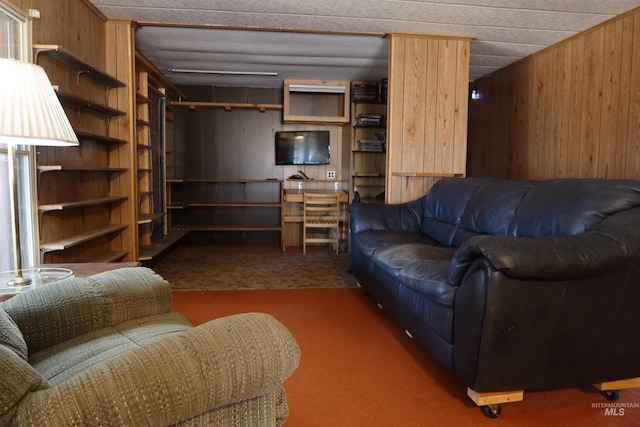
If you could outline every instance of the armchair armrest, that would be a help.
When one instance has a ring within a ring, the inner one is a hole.
[[[424,197],[410,202],[399,204],[360,204],[358,203],[349,205],[351,232],[355,234],[362,232],[374,230],[379,231],[412,232],[419,232],[423,214]]]
[[[449,274],[449,283],[456,285],[460,284],[469,267],[478,259],[483,258],[496,270],[504,273],[513,278],[551,280],[571,280],[606,273],[619,267],[630,259],[627,246],[621,242],[610,237],[594,233],[583,233],[578,235],[532,238],[501,236],[475,236],[464,242],[454,254]]]
[[[171,293],[169,283],[150,269],[141,267],[129,267],[97,274],[84,279],[72,278],[66,279],[33,289],[4,302],[4,308],[20,329],[31,353],[96,329],[113,325],[124,321],[169,312],[171,303]]]
[[[21,402],[14,421],[21,425],[55,426],[73,421],[80,425],[106,424],[113,425],[169,425],[193,418],[212,409],[277,391],[283,382],[298,367],[300,351],[296,341],[287,329],[269,314],[249,313],[214,320],[183,333],[156,342],[94,367],[54,388],[34,392]]]

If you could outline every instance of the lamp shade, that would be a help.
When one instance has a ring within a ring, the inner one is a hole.
[[[43,68],[34,64],[22,62],[12,59],[0,58],[0,142],[14,144],[53,146],[75,146],[79,145],[78,139],[50,82]]]

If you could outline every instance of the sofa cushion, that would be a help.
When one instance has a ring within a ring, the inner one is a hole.
[[[404,243],[379,249],[374,255],[375,262],[385,266],[397,278],[399,282],[432,300],[449,307],[453,306],[453,298],[456,288],[447,283],[450,264],[455,248],[411,243]]]
[[[417,318],[422,319],[427,326],[443,339],[450,343],[453,342],[453,309],[456,287],[447,283],[450,261],[456,248],[410,243],[385,247],[374,254],[374,262],[394,276],[399,284],[397,296],[405,307]]]
[[[6,312],[0,305],[0,346],[3,346],[13,351],[17,355],[26,361],[28,358],[28,351],[26,343],[19,328],[10,316]]]
[[[508,234],[517,237],[537,237],[567,235],[573,235],[581,233],[611,214],[635,207],[640,206],[640,191],[636,182],[603,180],[599,179],[557,179],[539,182],[526,194],[519,206],[509,227]],[[592,197],[595,193],[599,197]]]
[[[444,178],[434,184],[425,200],[424,217],[421,225],[420,232],[431,237],[443,245],[448,246],[452,246],[455,235],[461,222],[461,218],[474,194],[483,184],[491,180],[491,178],[468,178],[464,179],[450,178]]]
[[[441,246],[439,243],[425,235],[418,233],[399,232],[387,231],[366,231],[352,236],[352,244],[357,245],[359,250],[366,255],[371,255],[378,250],[390,246],[394,246],[405,243],[418,243],[435,246]]]
[[[176,313],[165,314],[132,320],[110,327],[101,328],[42,350],[31,356],[29,362],[51,385],[56,385],[94,366],[128,352],[133,349],[192,328],[189,322],[181,315]]]

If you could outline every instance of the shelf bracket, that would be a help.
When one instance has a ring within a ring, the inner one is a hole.
[[[46,253],[55,251],[56,250],[45,249],[41,249],[39,250],[40,254],[40,264],[44,264],[45,262],[44,258]]]
[[[80,83],[81,77],[83,74],[89,74],[89,71],[87,70],[81,70],[83,71],[78,71],[76,74],[76,84],[78,89],[80,87]]]

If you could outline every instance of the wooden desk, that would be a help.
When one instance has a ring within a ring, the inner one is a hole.
[[[336,193],[340,193],[340,202],[348,203],[349,199],[349,193],[345,190],[330,190],[314,189],[310,190],[300,189],[284,189],[284,202],[290,202],[303,203],[303,193],[318,193],[327,194]]]
[[[325,190],[319,189],[315,190],[293,189],[285,189],[283,198],[285,203],[303,203],[304,192],[305,193],[326,194],[339,193],[340,195],[339,201],[346,206],[349,200],[349,195],[347,191],[343,190]],[[288,223],[297,222],[301,223],[303,220],[302,214],[296,215],[285,214],[284,217],[283,222]],[[346,220],[346,210],[343,205],[343,210],[342,221]]]
[[[304,193],[321,193],[325,194],[340,193],[340,200],[342,208],[341,220],[341,240],[347,241],[348,220],[348,216],[346,212],[346,207],[349,201],[349,193],[345,190],[317,189],[283,189],[283,202],[290,205],[285,209],[286,213],[283,216],[283,226],[290,223],[288,234],[283,241],[282,248],[285,250],[287,245],[294,246],[302,246],[302,236],[301,225],[303,221],[302,208]],[[297,206],[291,207],[292,204],[300,204]],[[296,227],[295,223],[300,224]],[[343,245],[345,248],[347,245]]]

